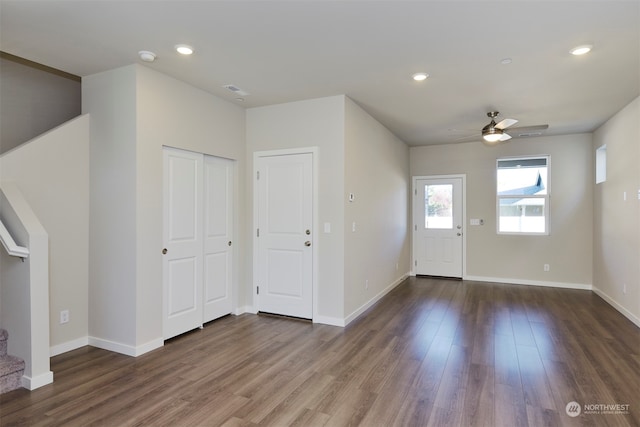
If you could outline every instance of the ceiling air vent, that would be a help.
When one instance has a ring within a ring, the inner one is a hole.
[[[528,137],[533,137],[542,136],[542,132],[528,132],[524,133],[520,133],[516,136],[525,138]]]
[[[249,95],[249,93],[241,89],[235,85],[231,84],[226,84],[228,85],[223,85],[223,87],[230,91],[239,96],[245,96]]]

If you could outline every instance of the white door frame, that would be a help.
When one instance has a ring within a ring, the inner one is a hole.
[[[262,151],[257,151],[253,153],[253,170],[251,178],[253,197],[253,226],[252,230],[253,240],[253,257],[251,293],[252,297],[253,313],[258,313],[258,306],[255,299],[256,293],[256,280],[259,275],[259,244],[257,235],[257,231],[259,224],[259,195],[257,182],[258,164],[258,159],[262,157],[281,156],[300,154],[312,154],[312,165],[313,169],[312,174],[313,184],[312,205],[312,236],[316,236],[313,240],[314,248],[312,258],[312,296],[313,300],[312,305],[312,321],[317,318],[318,288],[318,264],[320,245],[320,240],[318,230],[318,147],[307,147],[303,148],[298,148]]]
[[[466,259],[467,261],[466,250],[467,225],[466,214],[467,201],[466,192],[466,174],[449,174],[445,175],[439,175],[417,176],[412,176],[412,199],[411,210],[412,214],[411,237],[411,267],[410,276],[416,276],[414,259],[415,260],[414,246],[417,218],[415,218],[415,208],[417,189],[417,180],[443,179],[460,178],[462,181],[462,200],[463,204],[462,209],[463,238],[462,247],[462,279],[466,279]]]

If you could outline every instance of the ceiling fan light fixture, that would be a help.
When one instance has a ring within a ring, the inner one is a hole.
[[[590,52],[593,47],[592,45],[582,45],[574,48],[570,50],[570,54],[577,56],[583,55],[589,52]]]
[[[501,141],[503,133],[502,131],[498,129],[494,129],[494,132],[488,133],[484,133],[483,131],[483,138],[485,142],[492,144],[494,144]]]

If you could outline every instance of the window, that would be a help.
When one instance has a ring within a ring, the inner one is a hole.
[[[425,229],[453,229],[453,215],[452,208],[453,188],[453,184],[440,184],[436,185],[425,185]]]
[[[549,156],[542,156],[538,157],[497,159],[497,220],[499,234],[548,234],[549,214],[549,189],[548,180]]]
[[[606,145],[603,145],[596,150],[596,184],[602,183],[606,181]]]

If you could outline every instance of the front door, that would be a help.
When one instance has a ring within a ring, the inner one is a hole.
[[[414,182],[414,231],[413,238],[414,270],[417,275],[426,275],[462,278],[463,248],[463,177],[436,177],[434,178],[417,178]]]
[[[312,283],[313,246],[314,238],[312,226],[313,178],[313,153],[285,154],[256,157],[256,181],[257,227],[256,231],[257,259],[256,291],[258,311],[311,319],[313,314]]]

